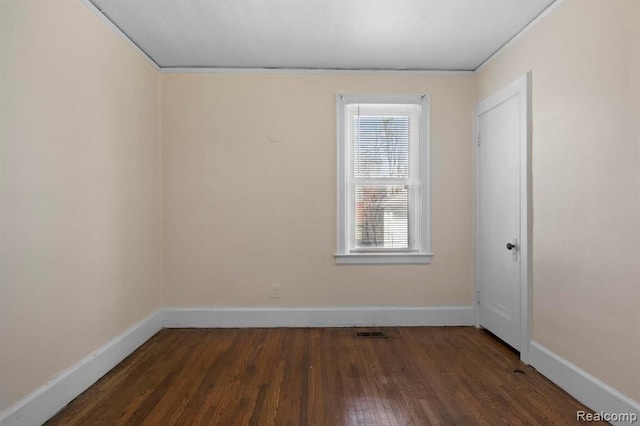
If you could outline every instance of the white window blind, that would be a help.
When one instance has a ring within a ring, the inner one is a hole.
[[[369,99],[364,102],[355,97],[348,99],[341,97],[338,103],[339,111],[339,181],[341,186],[339,197],[340,210],[339,215],[339,255],[394,254],[424,253],[428,246],[428,231],[425,227],[428,211],[424,190],[427,184],[425,177],[427,152],[426,137],[426,104],[421,96],[418,102],[386,102]],[[410,100],[403,96],[401,100]]]

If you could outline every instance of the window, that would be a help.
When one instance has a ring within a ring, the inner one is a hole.
[[[428,163],[429,159],[428,130],[429,103],[426,95],[338,95],[337,100],[338,156],[338,248],[336,256],[336,264],[359,263],[430,263],[432,255],[430,251]]]

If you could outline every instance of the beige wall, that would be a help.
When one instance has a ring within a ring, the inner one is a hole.
[[[431,306],[470,305],[472,300],[471,115],[474,98],[473,76],[429,76],[305,74],[162,74],[163,221],[165,303],[170,306],[273,306],[416,305]],[[432,97],[432,245],[435,254],[432,265],[374,266],[336,266],[333,257],[336,247],[336,93],[401,93],[429,93]],[[269,299],[269,285],[282,284],[282,299]],[[269,135],[281,139],[276,143],[270,142]]]
[[[158,74],[78,0],[1,0],[0,5],[0,412],[154,311],[160,306],[159,242],[159,213]]]
[[[567,0],[478,74],[479,100],[532,69],[533,129],[533,198],[534,214],[533,263],[534,285],[533,336],[535,340],[640,402],[640,266],[640,71],[640,2],[636,0]]]

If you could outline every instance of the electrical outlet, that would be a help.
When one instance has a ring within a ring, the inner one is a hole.
[[[272,284],[270,288],[270,298],[281,298],[281,293],[282,285],[280,284]]]

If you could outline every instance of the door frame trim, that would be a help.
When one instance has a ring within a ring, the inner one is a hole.
[[[520,233],[519,237],[520,249],[520,358],[524,363],[529,364],[529,347],[531,339],[532,281],[531,261],[532,225],[531,135],[531,70],[517,80],[478,103],[473,110],[474,131],[473,135],[474,175],[474,270],[475,325],[479,328],[479,285],[478,281],[479,225],[479,202],[480,196],[478,175],[479,171],[478,152],[479,128],[478,117],[482,114],[515,95],[520,95],[520,109],[521,117],[526,117],[520,133]]]

